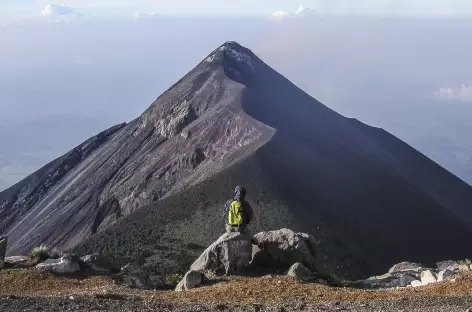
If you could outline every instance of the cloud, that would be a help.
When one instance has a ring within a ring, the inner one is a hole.
[[[280,10],[275,12],[271,15],[274,17],[283,17],[281,18],[289,16],[291,13],[287,11],[284,11]]]
[[[137,19],[141,19],[157,17],[158,16],[157,12],[153,12],[149,13],[145,12],[135,12],[133,15],[134,18]]]
[[[459,87],[453,88],[449,87],[443,88],[441,88],[437,91],[436,91],[434,95],[436,99],[441,100],[449,101],[472,102],[472,85],[466,85],[464,84]]]
[[[42,16],[51,17],[57,17],[71,15],[79,16],[82,15],[74,10],[76,9],[71,8],[64,4],[59,4],[61,5],[55,4],[49,4],[47,7],[42,10],[41,14]]]
[[[292,12],[280,10],[273,13],[272,16],[273,17],[278,19],[282,19],[287,17],[302,16],[312,15],[315,11],[314,9],[308,8],[303,5],[301,5],[298,9]]]
[[[315,11],[314,9],[308,8],[302,5],[293,13],[296,15],[309,15],[314,13]]]

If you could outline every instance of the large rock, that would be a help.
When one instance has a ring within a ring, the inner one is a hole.
[[[312,271],[307,268],[301,263],[294,263],[290,268],[287,274],[287,275],[301,280],[306,281],[314,280],[316,276],[315,275]]]
[[[187,291],[198,286],[202,284],[203,280],[203,274],[199,272],[190,270],[192,271],[187,272],[184,277],[179,283],[176,287],[175,291]]]
[[[455,275],[454,271],[447,269],[444,270],[439,272],[438,275],[437,281],[440,282],[445,280],[454,275]]]
[[[5,236],[0,236],[0,268],[1,270],[4,266],[4,261],[6,252],[7,244],[7,237]]]
[[[430,270],[424,270],[426,271],[422,271],[420,276],[421,278],[421,282],[425,285],[429,284],[434,283],[437,281],[437,278],[434,272]]]
[[[459,265],[457,261],[447,260],[449,261],[442,261],[437,263],[437,270],[439,271],[443,271],[452,267],[458,266]]]
[[[235,232],[231,233],[224,233],[219,239],[209,246],[191,266],[191,270],[200,272],[207,271],[212,271],[218,274],[223,273],[229,274],[242,272],[250,263],[252,255],[252,248],[251,237],[248,235]]]
[[[14,269],[25,268],[29,268],[34,267],[37,263],[36,261],[26,256],[13,256],[9,257],[5,257],[4,262],[4,267],[7,268]]]
[[[80,257],[73,255],[65,255],[59,259],[48,259],[41,263],[36,266],[37,269],[47,271],[58,274],[70,274],[75,273],[81,271],[80,264]]]
[[[420,282],[417,275],[410,272],[394,272],[392,273],[388,273],[381,276],[377,276],[364,280],[354,282],[354,286],[365,288],[370,288],[375,289],[382,288],[386,288],[405,287],[416,281]]]
[[[421,272],[420,276],[420,280],[413,281],[411,284],[411,286],[415,287],[424,286],[433,283],[437,282],[437,278],[435,274],[432,270],[425,270]]]
[[[119,274],[123,279],[123,281],[128,287],[135,288],[153,290],[159,289],[165,287],[165,280],[162,273],[157,272],[150,267],[143,267],[133,264],[128,264],[122,268]]]
[[[388,272],[390,273],[401,272],[406,272],[410,271],[415,272],[419,272],[425,268],[420,264],[411,262],[403,262],[393,266]]]
[[[275,231],[262,232],[253,236],[253,243],[258,246],[253,250],[253,257],[252,264],[258,266],[285,269],[298,262],[302,264],[309,269],[315,271],[316,267],[315,263],[317,242],[314,237],[308,234],[300,233],[296,233],[289,229],[282,229]]]
[[[87,270],[92,272],[93,273],[108,273],[116,271],[117,267],[107,258],[101,255],[96,253],[96,254],[87,255],[81,258],[81,260],[83,264]]]
[[[470,269],[470,265],[466,262],[448,261],[444,261],[442,262],[438,262],[437,265],[438,271],[451,270],[449,271],[460,272],[469,271]]]

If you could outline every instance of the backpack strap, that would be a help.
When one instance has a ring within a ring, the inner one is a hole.
[[[227,213],[229,210],[232,202],[231,198],[230,200],[226,201],[224,208],[224,212]]]

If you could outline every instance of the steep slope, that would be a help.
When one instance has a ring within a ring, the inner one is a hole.
[[[415,150],[384,131],[341,116],[307,95],[265,64],[249,50],[229,41],[214,51],[201,63],[156,100],[142,116],[124,127],[71,168],[42,193],[35,193],[28,178],[0,195],[0,214],[11,217],[8,222],[1,221],[0,228],[11,237],[10,254],[24,251],[43,242],[61,247],[92,251],[101,250],[121,261],[152,259],[165,264],[190,261],[199,251],[197,247],[209,244],[222,231],[221,207],[236,183],[246,183],[249,188],[249,199],[255,208],[257,218],[252,230],[287,227],[314,234],[320,241],[320,268],[354,278],[361,275],[382,272],[391,264],[406,260],[428,262],[452,258],[464,258],[472,254],[461,243],[472,238],[472,214],[469,210],[472,199],[472,188]]]
[[[219,49],[203,62],[156,100],[142,116],[123,127],[106,143],[94,146],[88,153],[82,154],[49,182],[52,173],[48,170],[41,170],[0,194],[0,214],[8,217],[0,221],[0,231],[8,234],[10,238],[9,253],[23,253],[42,242],[62,248],[70,248],[85,238],[102,229],[119,217],[128,215],[143,205],[160,199],[170,191],[186,181],[196,181],[222,169],[236,150],[243,154],[258,147],[270,138],[272,131],[242,112],[239,104],[243,86],[226,76],[224,63],[233,49],[225,46],[225,51]],[[35,184],[47,184],[44,188],[36,189]]]

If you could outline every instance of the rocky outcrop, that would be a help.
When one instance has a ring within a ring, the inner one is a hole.
[[[97,253],[89,255],[87,255],[81,258],[81,261],[86,270],[87,270],[93,273],[109,273],[117,271],[117,266],[108,259],[108,258],[101,255]]]
[[[364,288],[372,289],[389,288],[404,287],[408,286],[413,282],[418,281],[419,275],[412,272],[404,272],[400,271],[400,272],[385,273],[384,275],[372,277],[365,280],[357,281],[353,283],[354,286]]]
[[[437,277],[437,281],[440,282],[441,282],[455,275],[454,271],[447,269],[444,270],[439,272]]]
[[[37,265],[37,262],[29,257],[25,256],[13,256],[9,257],[5,257],[4,263],[4,267],[10,269],[16,269],[29,268],[33,267]]]
[[[120,269],[119,277],[122,279],[123,283],[129,287],[142,289],[153,290],[160,289],[165,287],[165,280],[161,272],[156,272],[152,267],[148,267],[144,266],[142,267],[135,264],[129,264]]]
[[[6,253],[7,243],[7,237],[5,236],[0,236],[0,268],[1,270],[4,266],[4,262]]]
[[[458,262],[456,261],[448,260],[446,261],[442,261],[437,263],[437,270],[439,271],[443,271],[452,267],[454,267],[458,265]]]
[[[424,267],[424,266],[420,264],[411,262],[403,262],[393,266],[388,272],[390,273],[403,272],[409,272],[407,271],[414,272],[418,272],[425,268]]]
[[[224,273],[228,274],[239,273],[245,270],[249,266],[252,255],[252,248],[251,237],[245,234],[239,233],[224,233],[219,239],[209,246],[191,266],[191,270],[200,272],[211,271],[219,274]]]
[[[310,281],[315,279],[315,274],[307,268],[301,263],[294,263],[290,268],[287,274],[289,276],[304,281]]]
[[[425,270],[420,273],[420,280],[413,281],[410,285],[414,287],[425,286],[429,284],[437,282],[437,278],[435,273],[431,270]]]
[[[203,280],[204,277],[202,273],[196,271],[190,270],[192,271],[187,272],[183,278],[176,287],[175,291],[187,291],[196,287],[202,284]]]
[[[469,259],[465,261],[445,261],[437,263],[437,270],[440,271],[448,270],[453,271],[458,271],[456,272],[463,271],[468,271],[472,268],[469,267],[472,265],[472,261],[471,263]]]
[[[40,270],[47,271],[58,274],[71,274],[76,273],[81,271],[80,262],[80,258],[75,255],[65,255],[58,259],[48,259],[35,267]]]
[[[296,263],[301,263],[311,270],[316,270],[316,261],[317,243],[314,237],[308,234],[302,233],[296,233],[289,229],[281,229],[276,231],[261,232],[253,236],[253,243],[257,246],[253,250],[253,256],[252,265],[266,267],[287,268]]]
[[[446,281],[452,277],[462,272],[470,271],[471,269],[467,261],[448,261],[438,262],[436,269],[427,268],[420,264],[409,262],[403,262],[393,266],[389,271],[389,272],[381,276],[375,276],[367,279],[354,282],[351,285],[366,288],[381,288],[404,287],[412,286],[417,287],[428,285],[433,283]]]

